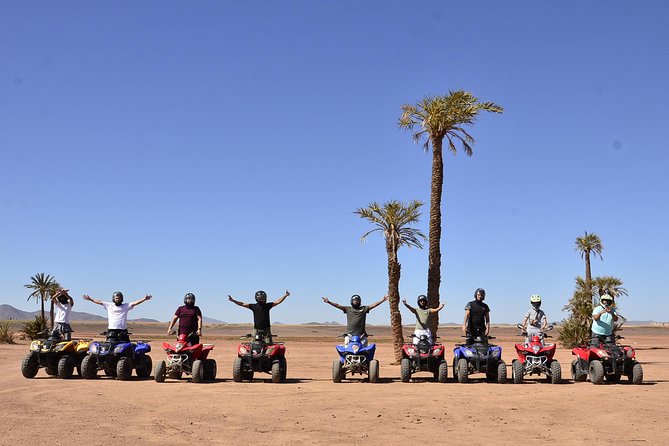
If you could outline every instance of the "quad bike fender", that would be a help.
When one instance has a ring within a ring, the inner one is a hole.
[[[590,357],[590,350],[586,348],[581,347],[577,347],[572,349],[572,355],[576,355],[577,359],[585,361],[586,365],[589,361]]]
[[[151,352],[151,348],[150,344],[143,342],[138,342],[134,349],[135,354],[143,354]]]
[[[284,356],[285,354],[286,349],[284,345],[280,344],[272,344],[267,346],[265,351],[267,356],[271,358],[277,358],[281,356]]]

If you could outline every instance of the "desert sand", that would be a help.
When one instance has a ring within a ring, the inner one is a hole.
[[[556,355],[562,366],[563,382],[554,386],[531,376],[523,385],[486,383],[479,374],[468,384],[434,382],[423,372],[408,384],[399,380],[399,365],[394,365],[389,327],[369,327],[381,365],[379,383],[371,384],[356,377],[336,385],[331,380],[331,363],[336,356],[334,345],[342,327],[314,325],[276,325],[273,330],[287,346],[288,382],[272,385],[269,375],[257,374],[253,382],[233,383],[232,366],[239,335],[249,331],[249,325],[207,325],[202,342],[216,344],[211,356],[218,361],[218,375],[215,383],[194,384],[185,379],[161,383],[136,378],[123,382],[108,378],[62,380],[47,376],[42,368],[34,380],[22,377],[19,364],[28,351],[28,341],[20,339],[16,345],[0,345],[1,407],[2,424],[0,445],[158,445],[187,443],[212,444],[236,444],[269,443],[277,445],[348,444],[486,444],[509,445],[538,441],[559,444],[667,444],[669,440],[669,366],[668,327],[624,327],[625,342],[634,346],[645,371],[643,385],[629,385],[625,377],[620,384],[573,383],[568,369],[573,356],[569,350],[559,349]],[[152,339],[154,361],[165,356],[161,348],[166,324],[134,324],[129,327],[136,339]],[[513,344],[519,341],[514,327],[494,327],[493,332],[508,365],[515,356]],[[73,323],[76,336],[100,339],[101,323]],[[458,327],[441,327],[441,341],[448,346],[447,359],[453,344],[460,341]]]

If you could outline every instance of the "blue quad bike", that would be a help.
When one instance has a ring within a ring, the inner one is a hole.
[[[494,339],[494,337],[485,335],[472,338],[467,337],[467,343],[463,344],[456,344],[456,348],[454,349],[453,372],[459,383],[465,383],[469,381],[469,375],[475,373],[485,373],[487,381],[492,382],[496,382],[502,384],[506,382],[507,376],[506,363],[501,359],[502,351],[502,347],[487,343],[489,339]]]
[[[147,341],[131,341],[125,336],[114,333],[103,332],[101,334],[106,336],[106,342],[95,341],[90,344],[87,356],[82,360],[81,369],[83,379],[93,379],[97,377],[99,370],[103,370],[106,376],[115,377],[119,380],[130,380],[133,368],[139,378],[149,378],[152,370],[152,359],[147,353],[151,351],[151,347]]]
[[[340,357],[333,361],[332,376],[333,382],[339,383],[345,378],[347,374],[353,375],[358,374],[363,375],[367,374],[369,378],[369,382],[374,383],[378,382],[379,376],[379,360],[373,359],[376,347],[374,343],[367,345],[364,344],[360,336],[351,336],[348,344],[335,346]]]

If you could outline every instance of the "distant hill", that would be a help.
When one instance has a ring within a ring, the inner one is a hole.
[[[211,318],[204,316],[203,317],[203,323],[206,324],[226,324],[228,323],[217,319]]]
[[[312,322],[303,323],[302,325],[343,325],[340,323],[335,321],[317,322]]]
[[[0,320],[32,320],[41,313],[39,310],[31,312],[22,311],[6,304],[0,304]],[[106,317],[105,317],[84,312],[78,312],[73,310],[71,313],[71,321],[107,321]],[[132,322],[160,322],[154,319],[141,318],[139,319],[128,319]],[[48,318],[48,306],[45,310]]]

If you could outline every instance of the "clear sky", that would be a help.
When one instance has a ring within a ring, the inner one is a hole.
[[[344,321],[344,314],[321,302],[322,295],[345,304],[355,292],[370,304],[387,291],[386,252],[379,233],[360,244],[360,236],[372,227],[351,212],[373,201],[420,199],[426,203],[420,227],[427,234],[431,157],[397,126],[401,105],[460,88],[505,107],[504,115],[483,115],[469,131],[477,139],[473,157],[446,155],[443,213],[442,321],[462,322],[463,308],[477,286],[486,288],[493,322],[519,322],[532,294],[541,294],[550,321],[564,319],[561,309],[573,293],[575,276],[584,274],[584,263],[574,249],[574,239],[585,231],[597,233],[604,243],[603,260],[592,259],[593,274],[619,276],[630,293],[618,305],[628,319],[669,321],[664,278],[669,274],[669,197],[667,136],[669,93],[669,3],[663,1],[459,2],[351,1],[143,2],[30,2],[0,1],[0,301],[25,310],[38,309],[23,286],[39,271],[54,275],[77,299],[76,310],[101,314],[101,308],[79,299],[84,292],[107,301],[117,288],[132,300],[151,292],[155,299],[136,308],[131,316],[168,320],[186,292],[194,292],[205,315],[229,322],[250,322],[252,313],[227,301],[228,294],[249,302],[257,289],[267,290],[271,301],[289,288],[292,297],[272,311],[273,322]],[[402,296],[414,304],[417,295],[426,292],[427,248],[400,250]],[[369,324],[388,324],[386,304],[370,313]],[[404,310],[406,324],[414,318]]]

